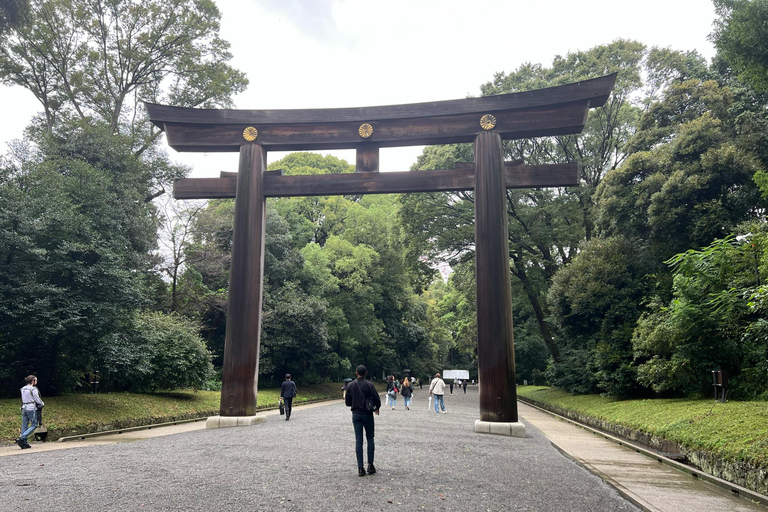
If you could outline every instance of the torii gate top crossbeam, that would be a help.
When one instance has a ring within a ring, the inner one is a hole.
[[[603,106],[612,89],[616,78],[616,73],[598,78],[555,87],[517,93],[437,102],[354,108],[326,109],[266,110],[202,109],[176,107],[145,103],[151,121],[166,132],[169,145],[180,152],[237,152],[244,143],[251,142],[262,145],[267,149],[280,151],[393,147],[470,142],[483,130],[493,130],[506,139],[579,133],[583,129],[589,108]]]

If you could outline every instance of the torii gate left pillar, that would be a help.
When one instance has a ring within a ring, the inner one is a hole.
[[[240,146],[240,157],[237,176],[232,251],[228,297],[227,319],[222,376],[222,390],[219,415],[208,419],[207,426],[211,428],[254,424],[264,420],[262,416],[256,416],[263,287],[265,230],[264,172],[266,168],[266,152],[260,144],[247,143]]]

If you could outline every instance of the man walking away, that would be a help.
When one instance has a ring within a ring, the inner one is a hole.
[[[462,382],[462,386],[463,388],[464,394],[466,394],[467,384],[467,379],[466,379]]]
[[[286,373],[285,380],[281,386],[281,400],[284,402],[286,421],[289,421],[291,415],[292,407],[292,403],[293,397],[297,396],[297,389],[295,383],[291,379],[291,375]]]
[[[434,400],[435,412],[439,414],[438,402],[443,413],[447,413],[444,403],[444,393],[445,385],[444,381],[440,377],[440,373],[436,373],[435,376],[430,385],[429,391],[430,395],[434,395]]]
[[[351,408],[356,441],[356,454],[358,469],[358,474],[361,478],[366,475],[363,457],[363,429],[367,442],[367,453],[368,463],[367,474],[372,475],[376,473],[374,462],[375,445],[374,440],[374,421],[373,414],[379,415],[381,404],[380,398],[373,384],[365,379],[367,368],[361,364],[356,370],[356,380],[349,384],[345,400],[345,404]]]
[[[37,426],[37,408],[45,405],[41,399],[36,385],[38,381],[35,375],[29,375],[25,380],[25,386],[21,388],[22,412],[22,424],[20,437],[15,440],[21,449],[32,448],[28,441],[28,436],[33,433]]]

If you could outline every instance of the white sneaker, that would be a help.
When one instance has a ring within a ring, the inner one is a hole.
[[[447,414],[447,411],[443,410],[445,411],[442,411],[443,414]]]

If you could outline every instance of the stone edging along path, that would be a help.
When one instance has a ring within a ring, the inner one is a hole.
[[[730,482],[761,494],[768,494],[768,467],[758,467],[748,463],[723,460],[709,452],[698,450],[692,450],[677,442],[666,439],[637,430],[605,421],[570,410],[528,398],[517,396],[518,400],[546,410],[610,434],[647,447],[670,457],[678,456],[685,459],[687,463],[706,473]]]

